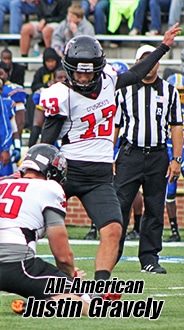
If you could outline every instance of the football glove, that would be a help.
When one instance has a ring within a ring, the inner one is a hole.
[[[12,163],[16,163],[20,160],[21,156],[20,150],[16,149],[14,149],[13,151],[12,149],[11,156],[11,161]]]
[[[16,163],[20,160],[21,156],[21,144],[19,139],[14,139],[14,149],[12,149],[11,154],[11,161],[12,163]]]

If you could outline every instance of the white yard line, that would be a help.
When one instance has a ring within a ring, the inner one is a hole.
[[[161,262],[164,263],[177,263],[184,264],[184,257],[176,256],[161,256],[160,259]],[[137,262],[139,261],[138,257],[134,256],[122,256],[120,260],[121,261],[126,261]],[[37,257],[43,258],[46,262],[54,261],[54,259],[53,255],[45,254],[37,255]],[[94,260],[95,258],[94,256],[90,256],[88,257],[74,257],[75,261],[88,260]]]
[[[72,245],[99,245],[99,240],[82,240],[70,239],[69,242]],[[163,242],[162,245],[164,247],[184,247],[184,242],[170,242],[172,243]],[[139,245],[139,241],[134,241],[128,242],[130,241],[125,241],[125,246],[132,247],[130,246],[135,247]],[[45,238],[44,238],[40,240],[39,239],[38,244],[48,244],[48,240]]]
[[[154,297],[171,297],[184,296],[184,293],[179,293],[175,294],[153,294]]]

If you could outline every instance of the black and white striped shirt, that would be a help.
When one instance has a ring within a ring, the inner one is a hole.
[[[175,126],[176,125],[182,125],[182,116],[180,100],[178,91],[171,85],[167,81],[163,80],[158,76],[156,80],[153,84],[145,84],[142,82],[118,90],[117,95],[117,108],[116,125],[120,127],[123,122],[123,137],[132,144],[139,147],[149,147],[165,144],[168,136],[168,124]]]

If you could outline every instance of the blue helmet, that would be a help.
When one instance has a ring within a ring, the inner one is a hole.
[[[129,68],[127,64],[125,62],[115,61],[116,62],[111,62],[109,63],[112,67],[117,73],[118,75],[125,72],[129,70]]]
[[[168,82],[172,85],[176,87],[179,93],[180,97],[180,100],[183,107],[184,103],[184,74],[175,73],[175,74],[170,75],[167,79]]]

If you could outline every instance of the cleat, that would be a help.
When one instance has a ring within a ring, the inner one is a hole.
[[[142,268],[141,272],[146,272],[154,274],[165,274],[167,273],[166,269],[162,267],[158,264],[152,265],[154,264],[148,264],[150,265],[146,265]]]
[[[23,314],[25,312],[26,308],[26,303],[27,305],[26,301],[20,299],[16,299],[18,300],[13,301],[11,305],[12,310],[16,313],[21,314]]]
[[[164,242],[180,242],[181,240],[180,235],[176,233],[177,234],[172,234],[169,238],[164,240]]]
[[[135,230],[130,231],[127,235],[126,234],[125,240],[138,240],[140,237],[139,233]]]
[[[123,294],[113,293],[109,293],[111,292],[104,294],[103,296],[103,300],[120,300],[122,295]]]

